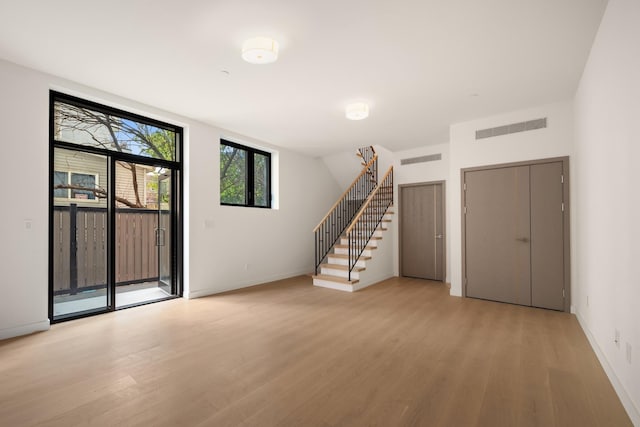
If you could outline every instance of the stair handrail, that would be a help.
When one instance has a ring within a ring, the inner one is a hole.
[[[338,199],[319,223],[313,230],[313,232],[316,232],[329,216],[336,208],[339,204],[356,185],[361,177],[366,173],[369,168],[373,166],[374,162],[378,159],[376,154],[370,161],[367,165],[364,166],[362,170],[347,189]]]
[[[368,146],[366,147],[362,147],[357,150],[356,155],[362,159],[364,163],[363,166],[364,166],[372,159],[375,154],[376,156],[376,152],[373,146]]]
[[[365,165],[363,169],[319,223],[313,230],[315,239],[315,271],[317,275],[319,266],[326,257],[347,226],[350,224],[353,218],[358,212],[361,206],[375,188],[377,184],[377,165],[378,157],[375,153],[370,161]]]
[[[346,231],[348,233],[352,231],[356,223],[362,216],[367,207],[370,205],[375,196],[377,191],[382,187],[382,185],[389,176],[391,177],[391,185],[393,182],[393,175],[392,177],[393,170],[393,166],[390,167],[385,174],[382,179],[380,183],[379,183],[363,205],[358,213]]]
[[[348,280],[351,280],[351,274],[363,252],[377,229],[388,209],[393,203],[394,198],[393,177],[393,167],[391,165],[376,187],[371,193],[345,232],[348,243]],[[362,220],[366,211],[371,217],[366,221]]]

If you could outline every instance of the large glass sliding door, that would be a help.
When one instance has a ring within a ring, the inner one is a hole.
[[[179,250],[181,241],[180,156],[181,128],[52,92],[51,110],[50,241],[50,318],[54,322],[176,297],[181,294],[181,259]]]

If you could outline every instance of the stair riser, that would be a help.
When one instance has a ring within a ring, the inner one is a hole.
[[[342,284],[328,281],[324,280],[314,279],[313,284],[314,282],[314,286],[324,287],[326,288],[349,292],[353,292],[354,290],[354,286],[347,284]]]
[[[338,254],[348,255],[348,249],[344,248],[335,248],[334,251],[337,255]],[[373,251],[371,250],[364,250],[361,255],[363,256],[372,257],[373,255]]]
[[[369,219],[373,218],[377,219],[379,216],[378,214],[374,213],[369,213],[365,212],[363,215],[364,218],[368,218]],[[389,214],[385,214],[383,217],[383,219],[388,220],[392,220],[393,216]]]
[[[375,220],[377,221],[378,220],[378,216],[376,214],[375,216],[363,215],[362,219],[366,221],[372,220],[371,221]],[[381,219],[383,224],[387,224],[392,221],[392,218],[387,216],[386,216]]]
[[[324,274],[339,277],[345,278],[349,278],[348,271],[343,270],[339,270],[328,268],[323,267],[321,270],[321,274]],[[356,280],[360,278],[359,273],[360,272],[352,271],[350,280]]]
[[[378,240],[376,239],[371,239],[367,244],[368,246],[377,247],[378,247]],[[348,245],[349,243],[349,239],[343,238],[340,239],[340,244],[343,245]]]
[[[383,237],[383,232],[387,230],[387,228],[381,228],[383,229],[378,228],[374,233],[373,236],[376,237]]]
[[[348,260],[346,259],[331,257],[329,254],[328,261],[329,263],[333,264],[344,265],[344,266],[348,265]],[[366,268],[366,261],[362,260],[358,260],[356,264],[357,268],[358,267]]]

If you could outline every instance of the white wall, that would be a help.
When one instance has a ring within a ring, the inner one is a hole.
[[[393,263],[395,248],[394,230],[391,226],[386,230],[382,234],[382,239],[377,241],[377,249],[373,251],[371,260],[366,261],[366,269],[360,272],[360,280],[356,288],[359,289],[378,283],[394,276],[393,269]],[[396,222],[396,218],[392,218],[392,224]]]
[[[574,301],[578,317],[636,426],[640,424],[640,262],[640,225],[638,219],[640,208],[640,180],[636,175],[640,158],[640,144],[638,128],[640,121],[640,3],[636,0],[610,0],[594,44],[575,98],[575,152],[574,209],[577,213],[573,232],[576,238],[573,279],[577,283]],[[631,364],[626,359],[626,343],[632,346]],[[620,346],[616,345],[614,338],[616,328],[620,333]]]
[[[461,240],[461,182],[460,172],[463,168],[572,155],[573,123],[572,103],[568,101],[452,125],[450,129],[450,176],[447,187],[449,240],[451,267],[451,295],[462,295],[461,260],[462,249]],[[484,139],[475,141],[475,130],[488,128],[535,119],[548,117],[547,128]]]
[[[47,309],[48,287],[48,253],[49,89],[55,89],[185,127],[185,296],[196,296],[213,293],[312,271],[313,263],[313,238],[312,229],[341,192],[322,161],[280,149],[275,159],[279,166],[279,209],[271,210],[219,206],[219,138],[223,135],[274,150],[275,147],[118,97],[0,60],[0,127],[3,139],[3,175],[7,184],[13,182],[20,185],[5,185],[3,189],[4,201],[0,225],[2,240],[0,296],[0,339],[47,328],[49,324]]]
[[[313,272],[314,240],[313,229],[344,190],[338,187],[323,161],[284,150],[279,150],[279,209],[253,209],[219,205],[219,151],[217,130],[202,125],[191,127],[192,141],[190,148],[191,189],[190,196],[190,283],[189,297],[195,297],[307,273]],[[261,144],[255,140],[239,137],[226,132],[225,137],[234,141]],[[194,189],[195,179],[214,184],[212,189],[201,187],[199,191]],[[269,149],[269,145],[262,143],[261,147]],[[205,141],[198,145],[194,141]]]
[[[0,230],[2,241],[0,260],[0,269],[2,276],[0,283],[0,339],[33,331],[47,329],[49,324],[47,311],[48,285],[47,260],[48,254],[48,175],[49,163],[48,140],[48,86],[37,73],[0,62],[0,126],[2,137],[3,176],[4,180],[3,191],[5,195],[1,211]]]
[[[329,155],[322,158],[323,162],[330,172],[333,178],[339,187],[344,192],[363,169],[361,165],[361,159],[356,154],[356,150],[353,150]]]
[[[379,179],[381,179],[391,166],[394,165],[395,156],[393,152],[384,147],[379,145],[374,146],[375,151],[378,156],[378,167]]]
[[[405,184],[424,183],[438,181],[445,181],[445,191],[448,186],[449,172],[449,144],[437,144],[414,149],[394,152],[394,158],[395,210],[396,214],[392,224],[394,243],[394,256],[393,267],[395,276],[399,276],[399,224],[400,220],[399,193],[398,186]],[[449,200],[445,196],[445,231],[446,253],[446,275],[445,282],[450,282],[451,273],[450,270],[450,252],[448,215],[449,209]],[[401,160],[410,158],[423,156],[432,154],[442,154],[442,160],[415,164],[401,165]]]

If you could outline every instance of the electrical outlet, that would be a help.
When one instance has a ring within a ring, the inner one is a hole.
[[[586,306],[589,307],[589,297],[587,294],[586,299]]]
[[[247,271],[249,270],[250,266],[250,264],[246,263],[244,265],[244,270]]]
[[[626,345],[626,355],[627,361],[630,365],[632,362],[632,348],[631,344],[627,342]]]
[[[620,348],[620,331],[616,329],[615,328],[615,332],[614,341],[617,347]]]

